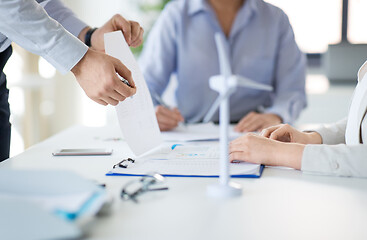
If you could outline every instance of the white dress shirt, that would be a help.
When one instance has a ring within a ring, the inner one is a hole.
[[[43,57],[62,73],[66,73],[72,69],[80,60],[84,56],[89,48],[76,37],[87,25],[78,19],[76,17],[71,10],[67,8],[58,0],[47,1],[23,0],[0,0],[0,52],[4,51],[10,44],[12,40],[27,50]]]
[[[366,115],[367,109],[367,60],[359,70],[358,77],[359,81],[354,92],[348,118],[331,125],[327,125],[315,130],[321,135],[323,142],[321,145],[307,145],[304,150],[301,170],[307,172],[316,172],[322,174],[341,176],[367,177],[367,119]]]

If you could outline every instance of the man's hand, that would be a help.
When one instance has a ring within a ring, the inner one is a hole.
[[[303,152],[305,146],[301,144],[288,143],[284,143],[270,139],[259,136],[252,133],[247,134],[238,138],[230,143],[229,149],[230,157],[231,162],[239,161],[243,161],[260,164],[275,166],[282,166],[289,167],[297,169],[301,169],[301,164]]]
[[[183,117],[177,108],[175,108],[171,110],[165,107],[159,105],[159,106],[156,107],[156,114],[159,127],[161,131],[168,131],[178,126],[179,122],[184,122],[184,118]]]
[[[143,35],[144,31],[142,27],[137,22],[133,21],[129,21],[124,18],[120,15],[116,14],[106,23],[101,27],[96,30],[92,35],[91,40],[91,47],[96,50],[100,51],[104,51],[104,34],[115,31],[121,30],[123,34],[128,45],[132,47],[137,47],[142,44],[143,40]]]
[[[130,72],[119,60],[105,54],[89,49],[85,55],[74,67],[71,71],[73,72],[78,82],[89,98],[102,105],[109,105],[107,104],[115,105],[136,93],[136,88]],[[128,86],[120,80],[116,73],[117,73],[128,81],[131,87]]]
[[[239,123],[235,126],[234,130],[238,132],[247,132],[260,131],[265,128],[271,126],[280,124],[282,121],[280,117],[278,115],[269,113],[261,113],[251,112],[241,119]]]

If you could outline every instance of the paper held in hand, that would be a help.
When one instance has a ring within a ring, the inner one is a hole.
[[[155,114],[154,108],[150,93],[143,76],[135,59],[121,31],[115,31],[117,32],[108,33],[104,35],[105,45],[105,53],[118,59],[131,71],[133,79],[137,88],[137,93],[133,96],[119,103],[116,108],[118,119],[122,133],[133,153],[138,156],[158,146],[162,143],[162,139],[161,135]]]

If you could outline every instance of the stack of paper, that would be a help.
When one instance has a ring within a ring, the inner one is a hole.
[[[20,199],[4,199],[0,198],[0,233],[1,239],[11,240],[28,239],[76,239],[82,237],[82,231],[73,223],[60,218],[54,214],[44,210],[41,206],[35,203]]]
[[[39,223],[27,223],[31,225],[42,224],[45,229],[57,228],[57,224],[60,223],[60,227],[64,227],[71,230],[65,232],[65,236],[78,234],[75,227],[59,222],[79,222],[92,217],[96,214],[107,201],[107,195],[104,189],[87,180],[80,177],[72,172],[58,171],[44,171],[16,170],[0,169],[0,199],[4,201],[4,205],[0,205],[0,211],[5,212],[10,210],[3,209],[4,207],[12,209],[13,215],[21,219],[34,219]],[[6,224],[9,231],[17,231],[20,227],[15,221],[13,226],[11,223]],[[8,222],[9,215],[0,214],[0,222]],[[37,212],[30,210],[22,210],[26,206],[36,206]],[[23,204],[23,207],[19,209],[15,206]],[[34,230],[27,227],[32,232],[28,234],[33,234]],[[22,228],[25,237],[27,232]],[[33,217],[28,214],[35,214]],[[57,217],[60,220],[53,220]]]

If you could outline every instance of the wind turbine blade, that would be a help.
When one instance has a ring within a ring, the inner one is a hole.
[[[256,82],[250,79],[240,76],[236,75],[236,77],[238,81],[238,86],[255,89],[260,90],[269,91],[273,91],[273,87],[269,85],[264,84]]]
[[[228,46],[224,37],[221,33],[217,32],[216,34],[215,32],[215,40],[217,48],[219,60],[220,70],[221,75],[222,75],[226,78],[230,77],[232,74],[230,63],[228,49],[229,51]]]
[[[210,122],[210,121],[218,108],[222,100],[221,95],[219,95],[214,102],[209,110],[205,116],[203,120],[203,123],[207,123]]]
[[[219,95],[216,99],[207,113],[203,119],[203,123],[207,123],[210,122],[210,121],[218,108],[219,108],[219,106],[222,102],[222,101],[230,96],[232,92],[231,93],[230,91],[223,95]]]

